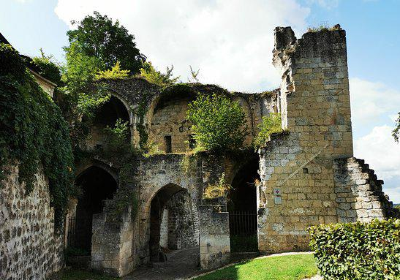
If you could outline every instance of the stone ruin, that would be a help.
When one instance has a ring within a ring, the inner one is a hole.
[[[190,124],[186,119],[187,106],[195,97],[197,92],[227,94],[226,90],[214,85],[191,84],[174,86],[170,89],[164,90],[140,78],[106,81],[112,98],[101,108],[92,127],[84,148],[88,151],[107,149],[103,128],[121,118],[129,122],[130,144],[138,148],[146,140],[158,149],[158,153],[148,157],[138,156],[133,166],[134,172],[127,184],[138,196],[138,212],[132,220],[130,207],[116,219],[111,213],[113,200],[118,195],[121,165],[117,160],[105,160],[100,156],[83,159],[76,165],[76,183],[82,187],[84,195],[77,199],[71,199],[64,230],[61,234],[54,233],[53,216],[46,179],[39,171],[35,189],[27,198],[17,179],[17,166],[10,167],[10,174],[3,182],[0,191],[0,279],[43,279],[64,266],[63,248],[74,246],[85,249],[89,254],[88,260],[91,268],[111,275],[122,276],[130,273],[138,266],[152,262],[165,261],[164,251],[194,247],[198,248],[200,268],[205,269],[216,268],[229,262],[232,245],[232,209],[254,213],[254,234],[256,238],[256,249],[261,253],[309,250],[307,227],[324,223],[351,222],[394,217],[398,214],[382,191],[383,184],[365,162],[353,157],[352,131],[345,31],[338,26],[332,29],[306,33],[298,40],[290,27],[276,27],[273,61],[282,78],[280,89],[262,93],[229,93],[232,99],[242,105],[250,132],[245,141],[248,146],[257,134],[262,118],[272,112],[281,112],[283,132],[272,135],[263,149],[240,156],[217,157],[205,153],[192,159],[186,168],[182,164],[193,143]],[[222,199],[203,200],[204,189],[218,182],[222,174],[238,193],[230,195],[238,200],[233,204]]]

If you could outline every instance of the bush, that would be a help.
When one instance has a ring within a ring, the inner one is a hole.
[[[375,220],[370,223],[356,223],[312,226],[309,231],[311,239],[310,246],[315,252],[315,256],[320,273],[323,278],[327,280],[332,279],[361,279],[366,280],[371,279],[399,279],[400,275],[400,220]]]
[[[264,146],[269,139],[269,138],[272,133],[277,133],[282,132],[281,115],[278,113],[270,113],[269,116],[264,116],[262,120],[262,124],[261,122],[258,127],[260,130],[254,141],[254,146],[257,148]]]
[[[196,100],[189,104],[188,115],[188,120],[193,123],[191,130],[193,131],[197,149],[202,150],[202,149],[217,152],[223,152],[227,150],[235,150],[241,147],[247,133],[245,114],[240,106],[238,102],[231,101],[228,97],[221,95],[214,94],[211,96],[200,93]]]

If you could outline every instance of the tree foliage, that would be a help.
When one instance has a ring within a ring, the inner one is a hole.
[[[32,58],[32,63],[39,69],[38,74],[47,79],[58,85],[60,85],[61,79],[61,75],[60,66],[54,61],[54,57],[51,55],[46,55],[42,49],[40,49],[41,55],[42,56]]]
[[[269,138],[272,133],[278,133],[282,131],[281,116],[279,113],[270,113],[268,116],[264,116],[262,120],[262,124],[261,122],[258,127],[260,131],[259,132],[254,141],[254,146],[258,148],[264,146],[269,139]]]
[[[73,181],[73,158],[68,126],[63,118],[59,108],[39,86],[31,74],[27,71],[19,54],[8,45],[0,44],[0,61],[6,67],[0,67],[0,159],[0,170],[2,176],[6,175],[7,166],[19,163],[19,182],[25,183],[27,192],[32,190],[36,179],[35,175],[40,165],[43,169],[44,173],[48,179],[52,204],[55,208],[55,220],[57,225],[62,224],[62,219],[69,196],[75,192]]]
[[[174,67],[172,65],[171,68],[167,67],[166,72],[162,73],[156,69],[154,67],[151,62],[145,62],[140,70],[141,76],[151,83],[158,85],[162,87],[166,87],[174,84],[178,81],[179,77],[173,77],[173,71]]]
[[[398,114],[398,119],[397,117],[396,122],[394,130],[392,131],[392,135],[397,143],[398,141],[399,143],[400,131],[400,111]]]
[[[141,67],[146,58],[143,54],[141,54],[134,41],[134,37],[124,26],[120,25],[118,20],[114,22],[111,18],[94,11],[94,14],[86,16],[81,22],[73,21],[72,24],[78,28],[68,31],[67,33],[70,44],[76,44],[80,47],[78,49],[84,56],[97,58],[102,63],[100,70],[105,70],[110,69],[119,61],[121,64],[121,68],[128,70],[133,74],[139,73]]]
[[[188,119],[192,124],[192,129],[196,143],[197,149],[203,149],[215,152],[223,152],[226,150],[232,150],[239,149],[242,145],[246,135],[247,135],[247,127],[245,118],[245,114],[238,102],[231,101],[228,97],[221,95],[213,94],[212,96],[203,94],[199,94],[195,101],[189,104],[188,115],[187,114]]]
[[[119,79],[124,79],[128,78],[130,71],[128,70],[123,70],[120,68],[120,64],[118,60],[114,67],[113,65],[112,70],[107,70],[101,71],[95,75],[95,79],[97,80],[106,79],[114,79],[112,80]]]

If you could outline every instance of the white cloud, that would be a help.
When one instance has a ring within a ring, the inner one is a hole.
[[[400,109],[399,105],[400,103],[400,91],[395,89],[390,88],[383,84],[378,82],[372,82],[353,77],[350,81],[350,90],[353,127],[357,129],[367,126],[371,128],[379,125],[392,123],[392,116],[397,114]]]
[[[370,166],[370,168],[374,169],[379,179],[383,179],[385,182],[385,186],[384,191],[388,193],[391,199],[400,204],[400,144],[395,142],[391,135],[392,127],[390,127],[385,125],[383,126],[374,127],[368,135],[361,137],[355,141],[355,150],[354,152],[356,157],[364,159]]]
[[[329,9],[336,8],[339,4],[339,0],[310,0],[306,1],[310,4],[312,4],[314,3],[319,5],[325,8]]]
[[[175,68],[175,74],[180,75],[182,80],[186,81],[189,74],[189,64],[195,69],[200,69],[200,81],[204,83],[215,83],[232,90],[252,91],[269,89],[279,86],[279,77],[272,65],[273,31],[276,26],[286,26],[291,25],[297,31],[305,30],[307,25],[305,21],[309,13],[309,9],[301,6],[294,0],[279,1],[269,0],[255,0],[251,1],[233,0],[167,0],[163,1],[153,0],[59,0],[55,11],[59,18],[68,23],[72,20],[79,20],[96,10],[119,20],[135,36],[139,48],[161,71],[167,66],[173,64]]]

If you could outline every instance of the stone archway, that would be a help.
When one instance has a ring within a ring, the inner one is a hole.
[[[116,191],[118,185],[116,179],[108,172],[104,169],[97,166],[90,166],[78,175],[76,179],[75,184],[80,187],[81,195],[79,196],[74,217],[71,216],[68,227],[68,246],[81,250],[89,255],[91,254],[92,242],[92,229],[93,215],[103,212],[104,200],[111,199]]]
[[[129,132],[127,136],[127,141],[132,142],[132,118],[127,106],[121,99],[113,94],[108,101],[101,106],[96,113],[91,126],[89,136],[87,137],[86,144],[87,148],[93,150],[106,148],[107,144],[107,137],[106,128],[108,127],[113,128],[119,120],[123,123],[127,123],[129,128]]]
[[[150,237],[149,241],[150,259],[153,262],[166,261],[164,250],[174,250],[194,247],[198,245],[198,239],[195,219],[192,207],[192,201],[187,190],[175,184],[168,184],[159,190],[154,196],[151,202],[150,217]]]

